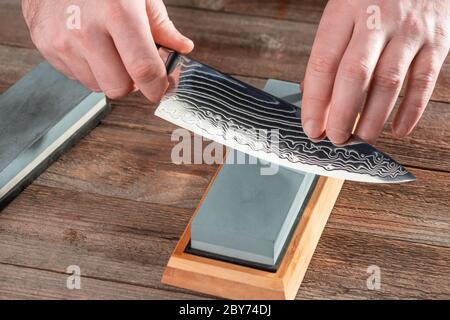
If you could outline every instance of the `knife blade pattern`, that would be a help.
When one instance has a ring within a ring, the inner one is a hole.
[[[368,177],[359,181],[378,182],[401,182],[415,179],[404,167],[373,147],[363,142],[354,142],[344,146],[335,146],[327,139],[317,142],[311,141],[304,132],[300,120],[300,108],[284,101],[182,55],[178,55],[169,72],[170,88],[162,100],[156,112],[157,115],[170,121],[184,124],[190,128],[196,128],[222,141],[231,141],[248,147],[256,152],[273,153],[281,160],[280,165],[287,161],[293,164],[297,163],[322,169],[316,172],[344,171],[351,174],[364,175]]]

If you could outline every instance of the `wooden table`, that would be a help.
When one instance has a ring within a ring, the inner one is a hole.
[[[170,162],[170,151],[174,144],[170,138],[174,126],[155,117],[153,111],[141,94],[134,94],[128,98],[114,102],[113,112],[98,127],[53,165],[9,206],[0,215],[0,298],[126,298],[206,298],[201,295],[161,285],[160,279],[170,254],[216,168],[209,165],[176,165]],[[450,298],[450,60],[447,59],[431,103],[419,125],[411,137],[395,141],[388,128],[378,141],[378,147],[406,165],[418,178],[417,182],[403,185],[377,185],[346,182],[319,244],[297,297],[301,299],[330,298],[358,299],[377,298]],[[269,78],[296,81],[302,80],[316,29],[325,1],[183,0],[166,1],[172,18],[176,25],[197,43],[193,57],[259,87]],[[4,91],[42,60],[30,40],[20,12],[20,0],[1,0],[0,5],[0,92]],[[67,290],[66,285],[68,265],[80,265],[82,275],[81,290]],[[368,268],[373,264],[381,269],[381,290],[367,289]]]

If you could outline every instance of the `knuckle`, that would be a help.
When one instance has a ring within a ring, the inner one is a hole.
[[[78,39],[82,41],[88,39],[98,36],[99,30],[97,30],[95,23],[91,21],[86,21],[81,28],[71,30],[71,34],[72,34]]]
[[[359,80],[367,80],[370,78],[371,74],[371,70],[367,63],[362,60],[349,60],[351,61],[346,61],[342,63],[342,71],[341,69],[342,74],[345,78]]]
[[[173,22],[169,19],[167,12],[164,10],[158,10],[155,12],[154,10],[153,15],[153,19],[157,25],[160,25],[169,23],[169,24]]]
[[[423,32],[423,23],[416,17],[411,14],[408,14],[404,20],[402,24],[402,32],[408,36],[417,37],[417,35],[422,34]]]
[[[412,84],[413,88],[417,90],[426,91],[431,90],[434,86],[434,84],[438,76],[436,70],[432,68],[428,69],[420,72],[418,72],[413,75]]]
[[[160,28],[162,28],[169,29],[174,27],[174,24],[172,20],[167,16],[164,18],[159,18],[161,19],[157,20],[156,25]]]
[[[403,82],[403,77],[402,72],[398,68],[392,67],[390,68],[382,69],[374,74],[374,76],[373,81],[376,86],[383,88],[396,90],[400,88]]]
[[[309,68],[313,71],[317,73],[326,74],[332,74],[336,73],[337,68],[337,64],[334,62],[334,58],[326,55],[321,54],[319,55],[312,55],[309,61]]]
[[[132,66],[130,71],[132,76],[135,80],[137,82],[141,82],[146,83],[151,82],[158,79],[164,79],[165,75],[165,70],[157,65],[153,63],[137,63]]]
[[[116,23],[125,21],[129,19],[129,15],[126,9],[124,2],[120,1],[108,1],[105,10],[105,12],[109,18],[109,19],[112,23]]]
[[[437,24],[434,29],[433,27],[433,32],[436,40],[439,41],[444,41],[450,38],[450,31],[448,27],[444,26],[445,25]]]
[[[70,50],[71,44],[70,46],[70,41],[64,36],[60,36],[53,40],[53,46],[56,51],[60,53],[68,53]]]

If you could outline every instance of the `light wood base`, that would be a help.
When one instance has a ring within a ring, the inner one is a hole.
[[[203,293],[230,299],[294,299],[300,286],[318,242],[343,184],[344,180],[322,177],[321,176],[299,222],[277,272],[270,272],[194,255],[184,252],[190,241],[191,227],[191,222],[214,181],[215,176],[211,182],[181,238],[170,258],[162,279],[162,283]]]

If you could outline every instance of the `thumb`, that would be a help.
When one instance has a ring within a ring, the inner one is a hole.
[[[169,48],[181,53],[186,54],[192,51],[194,47],[194,43],[188,38],[181,34],[175,27],[169,17],[165,6],[162,0],[147,0],[147,12],[152,34],[155,42],[162,46]]]

